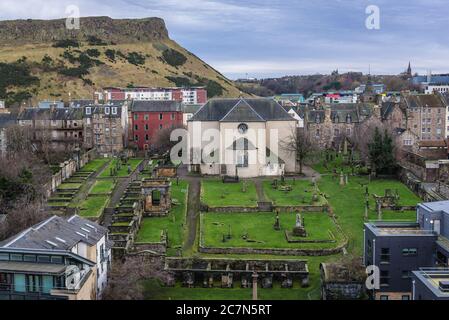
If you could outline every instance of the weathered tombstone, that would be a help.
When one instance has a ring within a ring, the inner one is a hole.
[[[344,186],[345,184],[343,171],[341,171],[340,176],[340,186]]]
[[[307,235],[305,228],[304,229],[302,218],[300,213],[297,213],[296,217],[296,221],[295,226],[293,229],[293,235],[299,237],[306,237]]]
[[[274,227],[275,230],[278,231],[281,229],[279,217],[279,213],[277,211],[276,215]]]
[[[345,176],[345,184],[347,185],[349,181],[349,178],[347,173]]]
[[[365,204],[365,212],[364,216],[365,220],[368,220],[369,216],[368,214],[369,206],[369,201],[367,200]]]
[[[377,208],[378,220],[381,221],[382,219],[382,208],[381,201],[379,200],[377,200],[376,205],[377,203]]]
[[[132,170],[131,167],[132,166],[128,164],[128,168],[127,171],[128,169],[128,174],[131,174]]]

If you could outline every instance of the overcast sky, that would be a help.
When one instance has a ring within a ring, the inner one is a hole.
[[[373,74],[396,74],[405,70],[410,60],[414,72],[425,73],[427,69],[437,72],[449,72],[449,0],[239,0],[38,0],[0,0],[0,19],[36,18],[45,19],[64,17],[67,5],[78,5],[82,16],[106,15],[115,18],[160,17],[165,19],[171,38],[231,78],[246,77],[266,77],[299,74],[328,73],[338,68],[342,72],[350,70],[368,72],[370,66]],[[380,30],[369,30],[365,24],[367,18],[366,7],[376,5],[380,10]]]

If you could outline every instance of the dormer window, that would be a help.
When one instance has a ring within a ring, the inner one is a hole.
[[[350,114],[348,114],[346,118],[346,122],[349,123],[353,122],[352,121],[352,118]]]
[[[110,107],[105,107],[105,114],[108,115],[110,114]]]
[[[112,107],[112,113],[113,115],[117,115],[117,107]]]
[[[86,115],[91,115],[92,114],[92,110],[91,107],[86,107]]]

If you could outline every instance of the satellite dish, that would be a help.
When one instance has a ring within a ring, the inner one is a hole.
[[[79,283],[81,278],[81,274],[80,270],[77,266],[73,265],[69,265],[71,266],[68,266],[65,272],[66,282],[66,288],[70,290],[74,290],[77,289]]]

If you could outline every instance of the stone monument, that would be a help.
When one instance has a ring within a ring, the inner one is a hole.
[[[306,230],[305,230],[301,215],[299,212],[296,216],[296,223],[294,228],[293,229],[293,236],[302,237],[306,237],[307,235]]]

